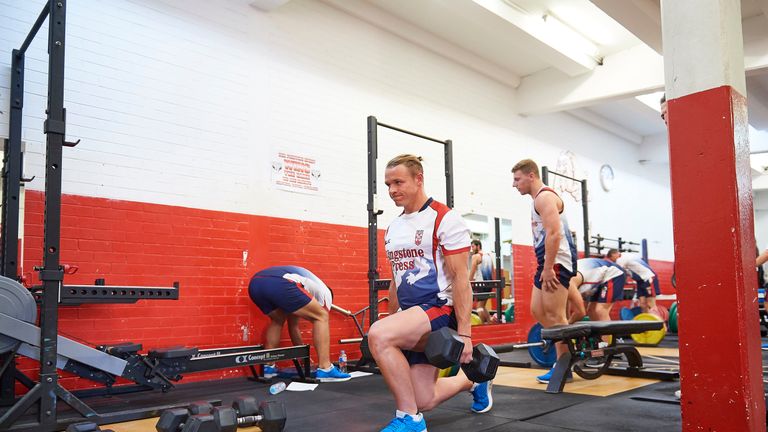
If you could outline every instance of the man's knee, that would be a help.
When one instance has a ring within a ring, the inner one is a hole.
[[[387,346],[392,345],[392,341],[391,334],[384,329],[384,326],[379,324],[382,321],[378,321],[370,327],[368,334],[368,340],[369,346],[372,351],[377,351]]]
[[[417,407],[420,412],[425,412],[430,411],[438,406],[438,404],[433,394],[433,397],[428,400],[417,400]]]
[[[301,317],[312,322],[327,322],[329,319],[329,314],[327,310],[314,300],[312,300],[308,305],[299,310],[296,314]]]

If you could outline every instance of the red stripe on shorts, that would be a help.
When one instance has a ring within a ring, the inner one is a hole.
[[[440,307],[432,307],[425,311],[428,315],[430,322],[444,315],[449,315],[452,311],[452,307],[447,305]]]

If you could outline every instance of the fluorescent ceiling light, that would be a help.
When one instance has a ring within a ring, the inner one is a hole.
[[[656,92],[648,94],[640,95],[635,97],[636,99],[644,104],[649,107],[660,113],[660,103],[661,97],[665,94],[661,90],[660,92]]]
[[[539,13],[530,12],[511,0],[473,0],[475,3],[511,23],[562,54],[586,66],[593,67],[600,62],[598,46],[581,34],[561,21],[550,12]]]

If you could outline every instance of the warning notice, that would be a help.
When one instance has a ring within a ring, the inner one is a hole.
[[[271,169],[271,174],[272,184],[278,189],[294,192],[310,194],[318,194],[320,191],[320,182],[321,172],[316,159],[310,157],[298,155],[280,151],[276,151],[272,158]]]

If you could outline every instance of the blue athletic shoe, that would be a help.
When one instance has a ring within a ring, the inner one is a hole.
[[[278,375],[278,370],[276,366],[272,365],[266,365],[265,363],[264,368],[264,378],[268,379],[274,377]]]
[[[487,381],[482,383],[478,383],[471,392],[473,397],[473,403],[471,407],[471,411],[477,413],[484,413],[490,411],[493,405],[492,388],[492,381]]]
[[[344,373],[338,370],[335,366],[331,366],[330,371],[325,371],[318,368],[316,372],[315,377],[318,381],[323,382],[340,382],[347,381],[351,379],[351,375],[347,373]]]
[[[536,380],[540,383],[544,384],[548,384],[554,371],[554,365],[546,374],[542,375],[536,377]],[[567,371],[565,381],[568,382],[572,382],[573,380],[573,375],[571,370]]]
[[[406,415],[402,418],[397,416],[384,428],[379,432],[427,432],[426,424],[422,414],[420,421],[415,421],[410,415]]]

